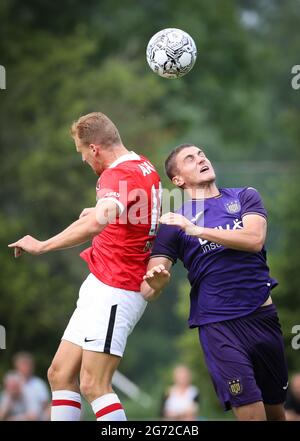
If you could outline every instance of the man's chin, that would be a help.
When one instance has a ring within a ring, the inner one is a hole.
[[[91,167],[94,173],[99,177],[100,177],[101,173],[101,172],[97,170],[92,167]]]
[[[201,179],[201,184],[212,184],[214,183],[216,179],[215,176],[206,176],[208,177],[203,177],[202,181]]]

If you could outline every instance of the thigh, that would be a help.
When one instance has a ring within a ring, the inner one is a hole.
[[[210,374],[218,397],[225,410],[235,408],[262,401],[262,397],[261,392],[256,382],[254,371],[247,345],[243,338],[242,333],[235,329],[231,329],[232,325],[225,322],[220,322],[202,326],[199,328],[200,339],[204,354],[206,363]],[[237,327],[240,324],[236,323]]]
[[[62,337],[62,339],[82,347],[86,334],[86,330],[87,324],[91,322],[90,311],[93,311],[92,299],[93,295],[93,277],[91,273],[85,280],[82,284],[79,291],[79,296],[77,300],[76,307],[70,319]]]
[[[90,293],[90,303],[86,310],[86,319],[85,332],[82,344],[83,349],[87,351],[93,351],[122,357],[126,346],[127,339],[129,335],[142,315],[147,304],[140,294],[136,292],[123,290],[106,285],[94,277]]]
[[[265,409],[268,422],[269,421],[284,421],[286,420],[284,407],[283,404],[271,405],[264,404]]]
[[[273,307],[269,314],[262,313],[254,322],[255,328],[255,333],[253,333],[253,339],[252,358],[256,380],[262,394],[264,404],[270,406],[270,409],[275,409],[274,405],[281,405],[285,401],[288,383],[288,374],[287,365],[284,352],[284,345],[279,322],[276,312]]]
[[[233,407],[233,411],[238,421],[265,421],[266,419],[266,414],[264,406],[262,402],[260,401],[261,402],[257,402],[245,405],[238,407]]]
[[[63,377],[70,381],[79,376],[82,357],[82,348],[79,346],[68,341],[62,340],[54,357],[51,364],[51,368],[58,372],[63,373]]]
[[[83,379],[90,384],[92,383],[96,385],[102,385],[110,388],[112,377],[119,365],[121,358],[117,356],[109,354],[87,350],[83,350],[82,363],[81,365],[80,378]]]

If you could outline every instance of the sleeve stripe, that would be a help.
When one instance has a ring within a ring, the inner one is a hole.
[[[167,255],[161,254],[154,254],[150,256],[150,260],[151,258],[160,257],[164,257],[171,261],[174,264],[177,262],[171,257]]]
[[[102,202],[105,201],[109,200],[114,201],[119,208],[120,210],[120,215],[122,214],[125,208],[123,204],[120,201],[113,197],[105,197],[107,198],[103,197],[105,198],[101,198],[97,201],[97,205]]]
[[[266,219],[267,219],[267,216],[261,213],[255,212],[245,212],[247,213],[243,213],[241,217],[242,218],[247,215],[253,214],[258,215]]]

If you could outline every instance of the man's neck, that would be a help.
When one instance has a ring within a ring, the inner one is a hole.
[[[186,190],[189,195],[191,199],[204,199],[219,196],[220,192],[215,183],[214,181],[213,183],[209,183],[196,187],[186,189]]]
[[[122,156],[132,153],[130,151],[126,149],[127,148],[122,145],[117,145],[119,146],[115,146],[111,151],[107,152],[108,153],[105,159],[105,168],[109,167],[112,164],[118,159]]]

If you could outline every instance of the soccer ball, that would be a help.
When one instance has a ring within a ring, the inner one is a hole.
[[[167,28],[156,33],[150,40],[147,46],[146,54],[147,62],[152,70],[159,75],[165,78],[175,78],[182,77],[190,71],[194,65],[197,55],[197,49],[194,41],[190,35],[180,29],[172,28]]]

